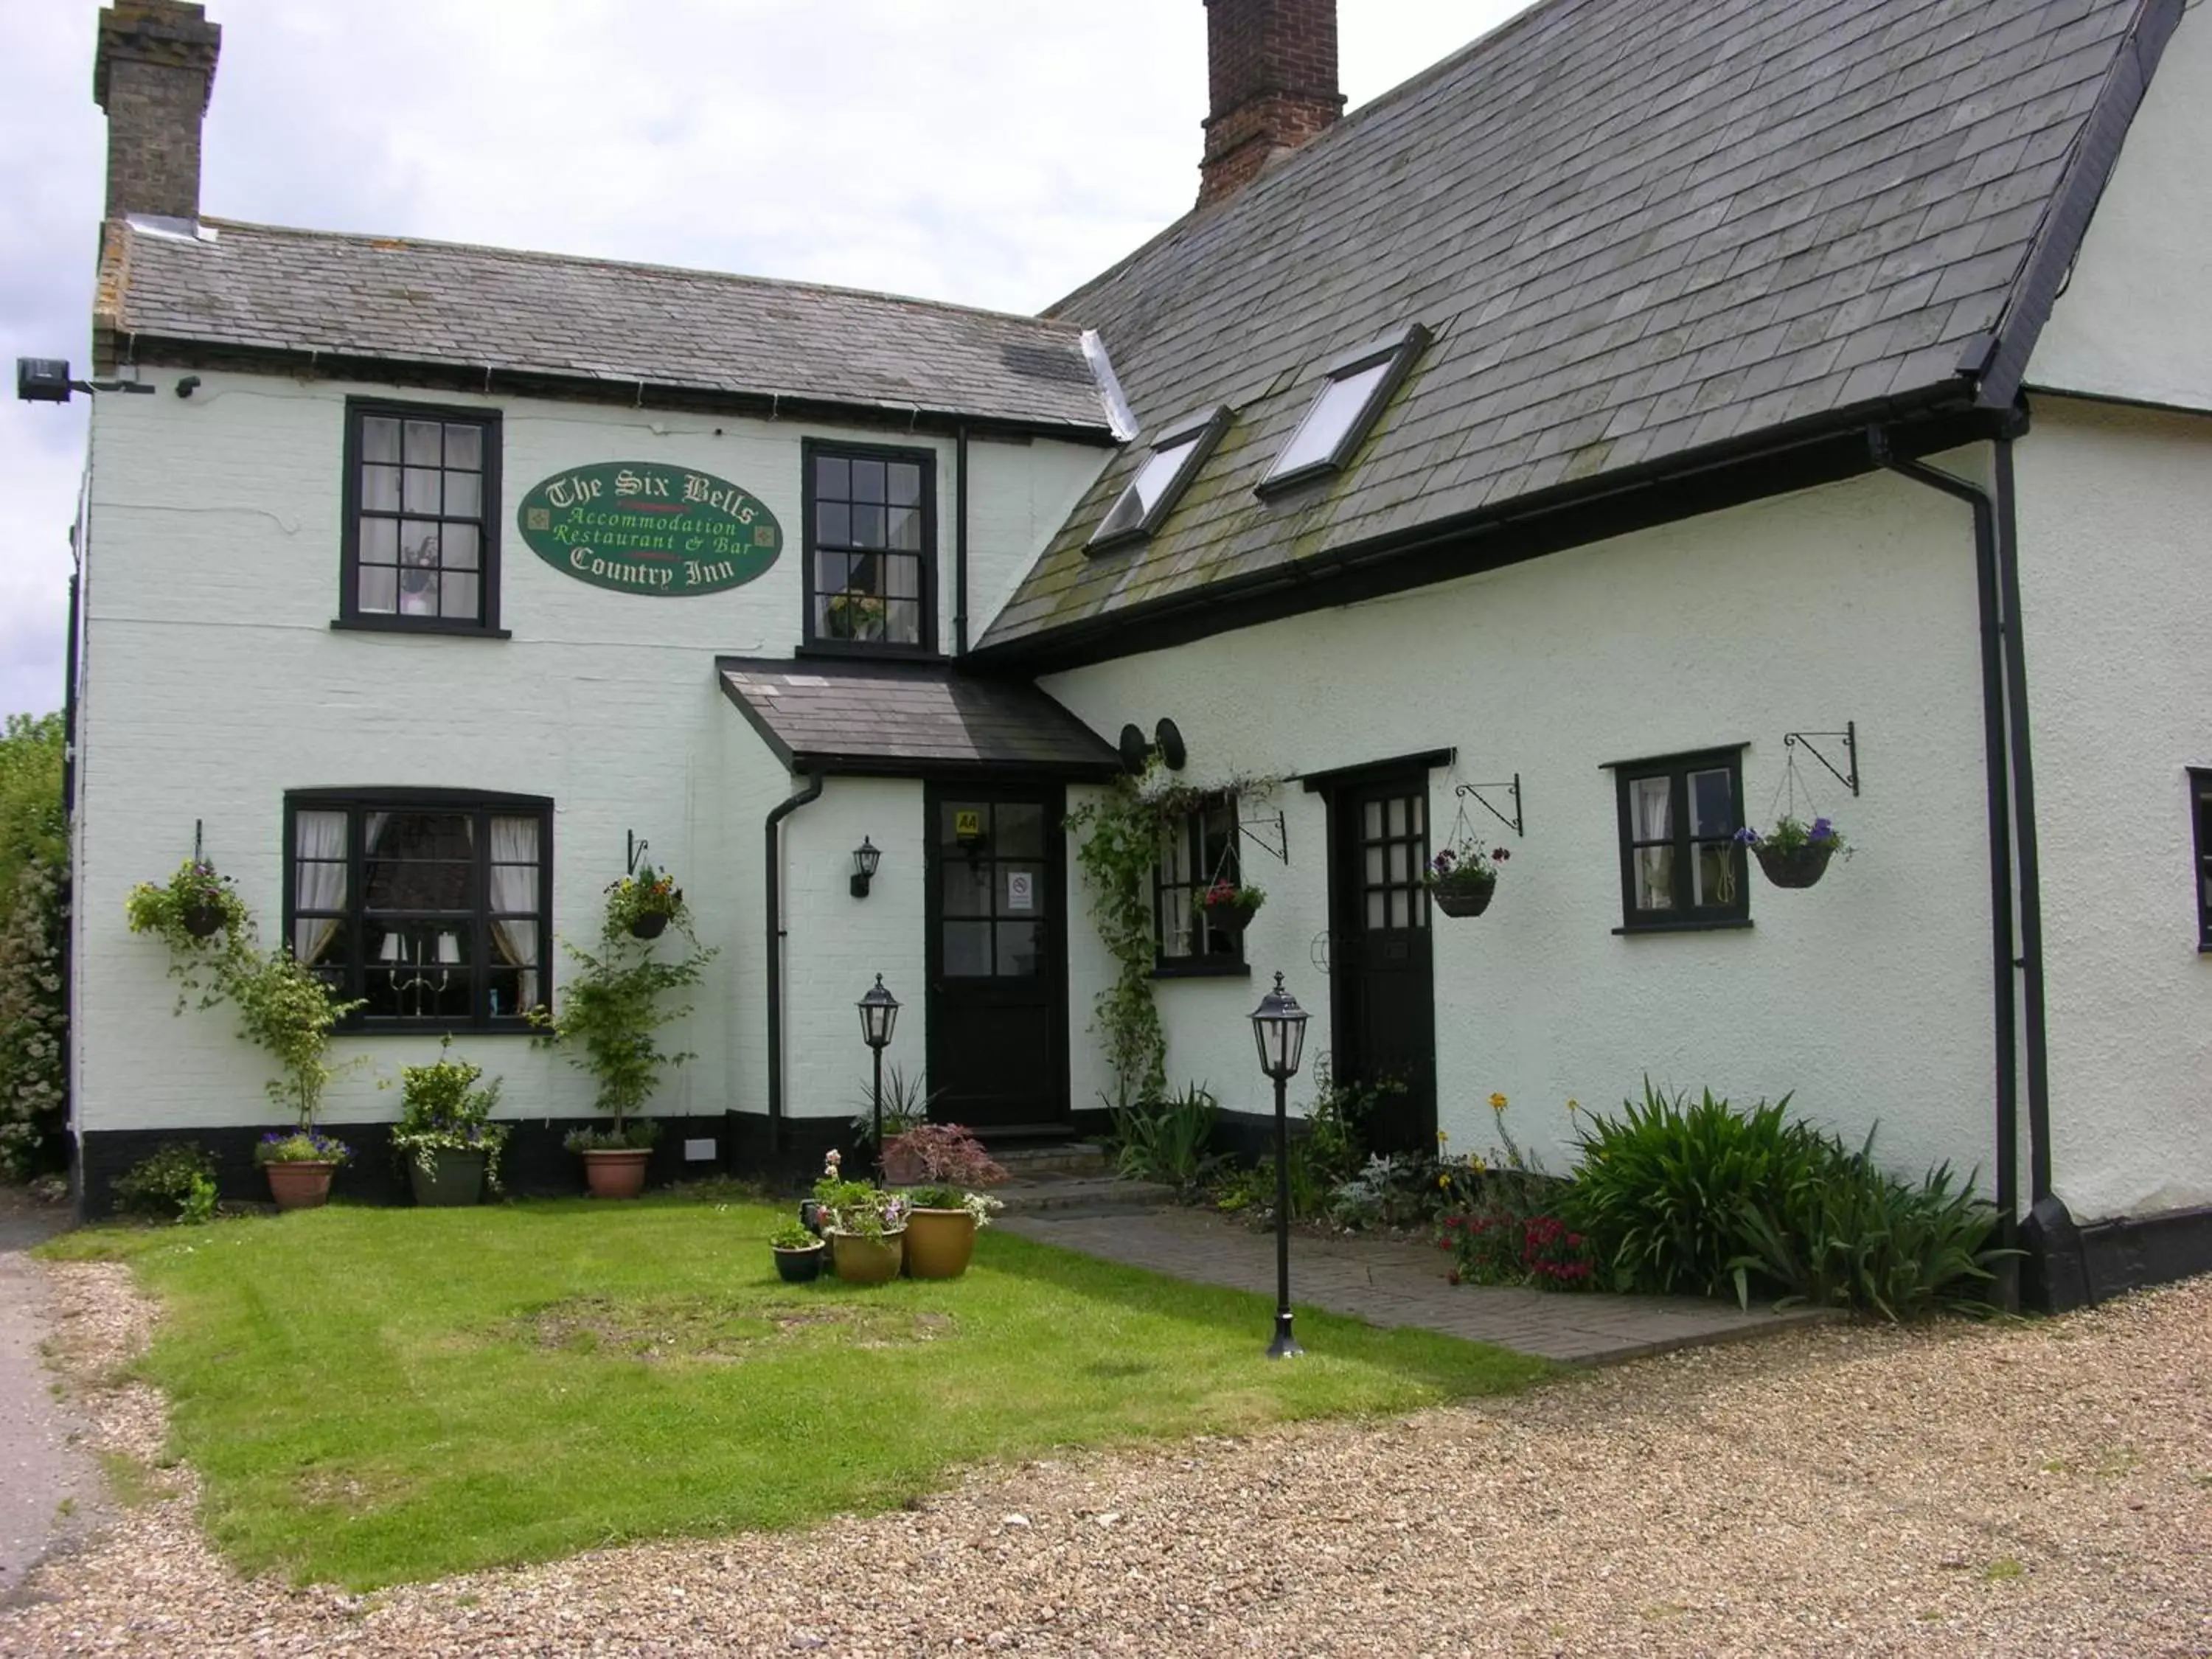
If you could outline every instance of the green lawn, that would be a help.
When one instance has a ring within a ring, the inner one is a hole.
[[[781,1285],[763,1240],[777,1216],[759,1205],[662,1199],[620,1206],[576,1200],[453,1211],[341,1207],[198,1229],[88,1229],[46,1247],[52,1256],[128,1255],[167,1311],[143,1374],[171,1395],[175,1450],[205,1476],[204,1524],[240,1566],[364,1589],[653,1536],[805,1525],[836,1512],[885,1509],[939,1484],[951,1467],[1075,1446],[1229,1431],[1326,1414],[1391,1413],[1522,1386],[1547,1372],[1542,1362],[1420,1331],[1386,1331],[1301,1307],[1302,1361],[1267,1362],[1272,1308],[1263,1297],[1182,1283],[989,1231],[964,1279],[937,1284]]]

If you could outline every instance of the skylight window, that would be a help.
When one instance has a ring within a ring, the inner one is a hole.
[[[1217,443],[1229,419],[1226,407],[1217,406],[1170,425],[1153,441],[1151,452],[1115,502],[1087,544],[1091,550],[1099,550],[1149,537],[1162,522]]]
[[[1340,470],[1350,459],[1430,336],[1421,325],[1413,323],[1387,337],[1340,356],[1327,366],[1323,388],[1257,488],[1264,495]]]

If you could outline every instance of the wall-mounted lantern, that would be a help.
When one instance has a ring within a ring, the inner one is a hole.
[[[853,872],[849,885],[850,894],[857,899],[868,896],[872,880],[878,869],[881,855],[880,850],[874,848],[870,839],[864,836],[863,843],[853,852]]]

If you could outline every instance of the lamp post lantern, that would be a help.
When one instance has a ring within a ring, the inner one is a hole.
[[[900,1005],[885,987],[879,973],[874,984],[857,1003],[865,1040],[873,1054],[872,1133],[878,1180],[880,1183],[884,1158],[882,1125],[883,1052],[891,1040]]]
[[[1289,1283],[1289,1181],[1288,1177],[1286,1083],[1299,1069],[1307,1014],[1284,986],[1283,975],[1276,973],[1273,986],[1250,1017],[1262,1071],[1274,1085],[1278,1305],[1274,1338],[1267,1352],[1272,1359],[1302,1355],[1303,1351],[1293,1337]]]

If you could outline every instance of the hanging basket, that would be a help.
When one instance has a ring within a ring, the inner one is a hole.
[[[210,903],[196,903],[185,906],[182,914],[183,925],[188,935],[198,939],[205,939],[222,930],[226,920],[223,907]]]
[[[1480,886],[1434,887],[1431,890],[1435,905],[1448,917],[1465,918],[1480,916],[1487,909],[1494,895],[1497,883],[1493,880]]]
[[[1834,851],[1832,842],[1819,842],[1789,849],[1778,848],[1764,843],[1754,844],[1752,849],[1769,881],[1779,889],[1808,889],[1820,883],[1830,863]]]
[[[644,941],[657,939],[665,932],[670,919],[665,912],[650,912],[639,915],[633,918],[629,926],[629,931],[633,937]]]
[[[1240,939],[1261,907],[1257,902],[1250,904],[1228,903],[1200,907],[1200,913],[1207,926],[1223,932],[1233,941]]]

